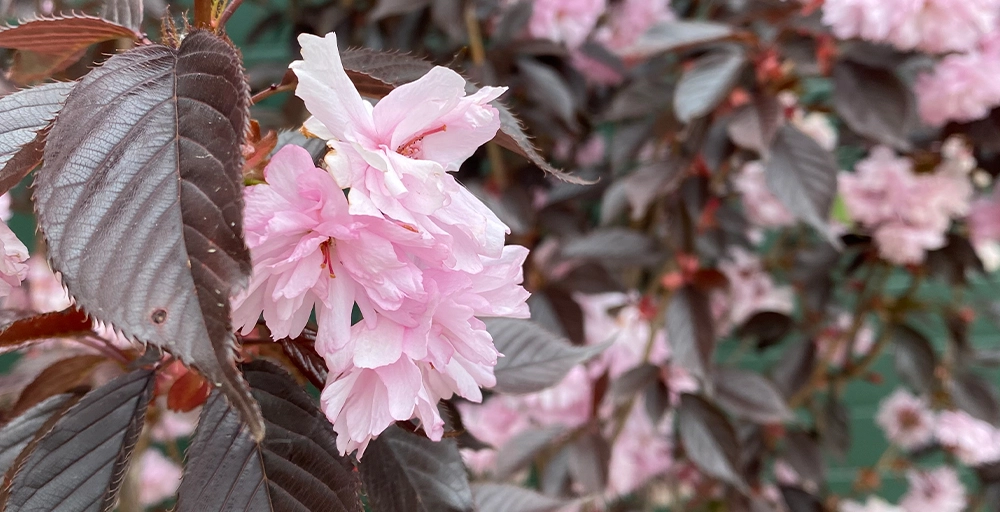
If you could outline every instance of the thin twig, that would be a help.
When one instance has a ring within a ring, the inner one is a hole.
[[[234,14],[236,10],[243,2],[243,0],[232,0],[226,7],[217,20],[213,20],[213,27],[217,30],[223,28],[230,17]]]
[[[268,88],[261,91],[251,97],[251,104],[256,104],[265,99],[273,95],[283,92],[290,91],[295,89],[296,83],[292,83],[283,85],[275,84],[271,84]]]

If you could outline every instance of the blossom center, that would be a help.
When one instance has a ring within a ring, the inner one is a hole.
[[[332,263],[331,251],[331,247],[335,249],[336,242],[334,239],[330,238],[320,244],[320,250],[323,256],[323,261],[320,268],[328,269],[330,278],[336,278]]]
[[[430,130],[412,138],[398,147],[396,151],[400,154],[409,158],[418,159],[422,154],[422,142],[424,137],[437,133],[446,131],[447,127],[445,124],[441,126]]]

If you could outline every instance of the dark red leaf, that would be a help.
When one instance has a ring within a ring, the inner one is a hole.
[[[16,26],[0,28],[0,47],[46,54],[60,55],[75,52],[94,44],[104,41],[120,38],[136,39],[142,36],[136,31],[100,18],[86,15],[72,15],[63,17],[43,18],[26,21]]]
[[[42,168],[36,175],[34,190],[39,223],[47,239],[50,259],[79,306],[96,318],[121,330],[126,336],[162,348],[190,366],[194,366],[225,392],[247,419],[256,437],[264,436],[259,410],[235,365],[237,348],[231,324],[229,297],[246,284],[252,266],[242,235],[242,146],[247,125],[249,95],[238,52],[228,42],[205,30],[187,34],[178,48],[150,44],[113,56],[83,78],[72,90],[49,135]]]
[[[92,333],[92,323],[89,317],[80,310],[71,307],[61,311],[38,314],[31,312],[25,312],[6,310],[0,319],[5,324],[0,331],[0,353],[4,353],[19,349],[24,347],[32,342],[52,338],[63,338]]]
[[[180,412],[188,412],[203,404],[210,394],[212,390],[208,382],[196,372],[188,371],[174,382],[171,386],[167,396],[167,407],[172,410]]]
[[[138,370],[122,376],[87,394],[67,411],[44,436],[26,448],[15,471],[4,504],[4,510],[57,510],[61,512],[108,511],[113,508],[134,448],[144,424],[146,410],[153,393],[154,371]]]
[[[362,512],[359,495],[360,481],[349,460],[339,454],[335,434],[326,418],[309,395],[285,372],[271,363],[257,361],[242,367],[254,396],[259,401],[267,428],[263,442],[256,442],[239,414],[218,392],[212,395],[203,409],[197,430],[187,455],[188,460],[178,494],[177,510],[181,512],[194,511],[238,510],[245,511]]]
[[[59,361],[46,368],[30,383],[25,387],[11,411],[12,416],[20,415],[25,411],[53,395],[61,394],[86,385],[90,382],[90,375],[97,366],[109,360],[104,356],[87,354],[67,358]]]

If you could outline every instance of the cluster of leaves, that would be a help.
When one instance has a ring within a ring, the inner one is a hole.
[[[553,260],[527,268],[533,320],[489,322],[500,352],[495,393],[516,395],[544,390],[608,345],[588,345],[576,294],[641,290],[655,328],[666,328],[675,363],[701,381],[701,392],[683,395],[676,407],[677,459],[691,462],[706,478],[705,492],[679,505],[686,509],[773,510],[759,492],[774,459],[783,458],[812,486],[782,486],[781,501],[792,512],[821,510],[836,503],[826,484],[826,454],[846,454],[851,442],[844,386],[859,379],[877,380],[871,368],[885,348],[892,348],[898,374],[911,387],[1000,425],[998,393],[980,371],[996,359],[971,347],[963,304],[921,296],[926,281],[967,289],[969,275],[983,269],[968,240],[958,231],[921,266],[895,269],[880,261],[869,237],[837,236],[828,221],[837,196],[836,173],[858,148],[880,143],[903,150],[931,148],[936,136],[912,133],[912,100],[902,78],[906,56],[861,43],[835,45],[831,36],[794,1],[673,2],[684,20],[651,27],[632,48],[638,65],[587,45],[581,51],[628,76],[620,87],[590,87],[562,45],[519,37],[530,17],[530,1],[508,9],[491,0],[331,2],[261,6],[269,11],[249,32],[257,39],[297,32],[338,32],[340,39],[366,48],[344,51],[343,64],[362,93],[375,99],[425,73],[435,61],[459,68],[472,83],[511,85],[510,110],[500,105],[502,128],[492,145],[465,164],[458,176],[511,225],[513,242],[547,250]],[[244,75],[243,58],[220,29],[238,5],[195,1],[193,27],[180,35],[168,18],[159,44],[144,35],[143,7],[131,0],[110,0],[95,14],[33,19],[0,31],[0,47],[12,50],[10,83],[22,85],[57,79],[0,97],[0,192],[7,192],[35,169],[33,201],[50,260],[79,307],[45,315],[6,310],[0,350],[7,353],[55,337],[91,343],[95,319],[147,347],[62,360],[37,376],[4,414],[0,458],[5,474],[0,500],[4,510],[128,510],[127,474],[165,366],[161,351],[200,372],[213,386],[173,384],[171,398],[203,406],[177,498],[177,510],[362,510],[361,492],[372,510],[549,511],[601,492],[607,481],[610,451],[591,424],[575,432],[535,430],[500,449],[497,474],[471,483],[458,449],[483,446],[465,430],[454,403],[442,402],[450,437],[434,444],[409,422],[392,427],[371,444],[361,462],[338,455],[334,434],[306,386],[323,387],[327,372],[307,337],[273,343],[232,335],[228,297],[245,283],[251,268],[242,236],[242,183],[257,178],[271,150],[296,135],[269,131],[299,126],[305,116],[286,62],[258,62]],[[716,267],[731,247],[748,246],[748,225],[730,184],[733,169],[751,158],[761,158],[771,191],[803,225],[783,231],[767,248],[768,268],[800,293],[796,312],[759,311],[727,336],[717,334],[708,296],[725,286]],[[851,340],[866,319],[878,319],[880,334],[872,351],[837,368],[812,343],[838,308],[852,310]],[[593,402],[643,400],[658,419],[668,407],[658,368],[646,363],[599,387]],[[837,153],[829,152],[787,120],[777,94],[791,89],[844,125]],[[549,164],[536,147],[568,146],[561,163],[572,168],[576,151],[594,135],[607,139],[607,157],[570,175]],[[581,468],[542,473],[537,489],[512,484],[522,468],[540,469],[563,452]],[[915,319],[930,316],[943,320],[952,333],[946,352],[926,338]],[[998,134],[992,120],[947,127],[984,147]],[[777,360],[764,373],[717,354],[745,350]],[[102,364],[112,364],[116,379],[91,389],[91,375]],[[902,294],[886,290],[886,279],[903,274],[910,285]],[[979,471],[983,493],[1000,485],[996,472]],[[995,159],[980,153],[985,169],[996,175]],[[579,485],[545,486],[547,476]],[[635,504],[625,499],[608,506],[623,510]],[[871,479],[859,479],[858,490],[869,491]],[[527,131],[511,112],[523,112]],[[564,262],[572,272],[550,272]]]

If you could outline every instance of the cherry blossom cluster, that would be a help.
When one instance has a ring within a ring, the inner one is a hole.
[[[959,52],[972,49],[981,37],[993,30],[1000,19],[1000,0],[826,0],[823,4],[823,23],[829,26],[838,38],[847,39],[856,37],[871,41],[888,43],[902,50],[918,50],[930,53]]]
[[[369,441],[396,421],[415,419],[431,439],[441,439],[444,425],[436,404],[454,394],[479,402],[481,389],[494,385],[493,368],[499,355],[480,317],[498,316],[527,317],[526,292],[520,285],[527,248],[504,245],[507,226],[450,174],[480,146],[494,137],[501,123],[496,109],[490,105],[505,89],[487,87],[467,96],[463,77],[438,66],[417,81],[401,86],[374,104],[363,99],[343,69],[335,35],[301,35],[302,59],[290,66],[299,79],[296,92],[313,116],[303,126],[310,135],[327,140],[329,150],[320,169],[304,149],[289,145],[274,155],[264,172],[266,183],[246,188],[245,232],[255,268],[248,290],[235,299],[234,323],[249,334],[261,314],[274,339],[299,336],[314,312],[317,329],[315,348],[325,359],[330,374],[320,399],[338,437],[339,450],[362,455]]]
[[[871,230],[880,254],[884,259],[897,264],[914,264],[922,262],[927,251],[943,247],[946,241],[945,234],[952,220],[968,215],[970,200],[973,192],[969,177],[976,164],[969,148],[957,138],[946,140],[941,149],[942,160],[932,173],[916,174],[911,158],[896,155],[892,149],[882,146],[875,147],[866,158],[858,162],[853,173],[843,172],[839,177],[839,188],[851,218]]]
[[[1000,429],[961,410],[932,411],[926,398],[916,396],[901,387],[881,401],[875,420],[892,444],[904,450],[911,451],[922,449],[936,442],[953,455],[960,463],[970,467],[978,467],[1000,462]],[[966,489],[954,468],[945,465],[930,469],[911,469],[906,473],[910,488],[896,507],[877,497],[870,497],[865,504],[847,500],[841,503],[840,512],[874,512],[883,511],[906,512],[959,512],[965,510],[968,503]]]

